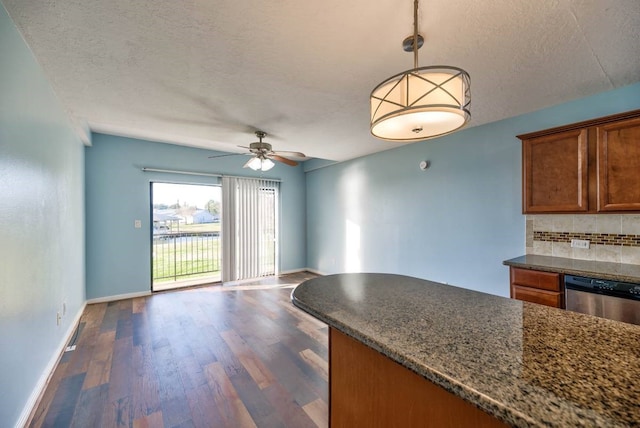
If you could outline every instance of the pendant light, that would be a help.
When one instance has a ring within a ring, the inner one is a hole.
[[[417,141],[444,135],[456,131],[465,125],[470,120],[470,78],[468,73],[460,68],[447,66],[436,66],[418,67],[418,50],[425,40],[418,33],[418,0],[414,0],[414,22],[413,35],[406,38],[403,42],[403,49],[414,54],[414,68],[393,76],[379,84],[372,92],[370,97],[371,111],[371,133],[377,138],[394,141]]]

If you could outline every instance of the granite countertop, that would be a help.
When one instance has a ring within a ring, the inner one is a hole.
[[[620,427],[640,424],[640,326],[585,315],[404,276],[385,274],[341,274],[314,278],[299,285],[291,295],[295,305],[340,331],[360,341],[429,380],[513,426],[569,426]]]
[[[625,282],[640,283],[640,265],[584,260],[548,256],[532,255],[526,255],[504,261],[503,264],[514,267],[581,276],[591,277]]]

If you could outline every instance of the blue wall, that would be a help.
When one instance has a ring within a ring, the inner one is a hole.
[[[218,153],[206,150],[93,133],[93,146],[85,149],[86,175],[86,223],[87,299],[126,294],[149,292],[151,283],[150,270],[150,201],[149,186],[152,181],[180,183],[215,184],[219,182],[219,178],[176,174],[142,172],[141,167],[222,174],[261,177],[260,173],[241,167],[248,160],[246,156],[234,156],[212,159],[207,157]],[[277,164],[273,169],[263,174],[265,178],[281,179],[281,237],[280,266],[282,271],[306,268],[305,209],[305,177],[302,166],[293,167]],[[142,220],[142,228],[134,229],[135,219]]]
[[[513,118],[473,128],[441,138],[404,146],[384,152],[307,172],[307,266],[324,273],[359,271],[400,273],[505,296],[509,295],[508,269],[501,264],[503,260],[525,254],[525,222],[521,210],[521,144],[516,135],[597,117],[640,108],[640,83],[627,87]],[[431,167],[424,172],[417,165],[422,159],[431,161]]]
[[[84,247],[83,152],[82,144],[75,134],[65,111],[33,56],[2,5],[0,5],[0,192],[2,199],[0,206],[0,381],[3,396],[0,400],[0,426],[7,427],[23,423],[61,350],[84,304]],[[63,303],[67,310],[58,326],[55,313],[63,311]]]

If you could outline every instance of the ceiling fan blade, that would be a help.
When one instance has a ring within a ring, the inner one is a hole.
[[[306,156],[304,153],[292,151],[275,151],[274,153],[281,156],[305,158]]]
[[[223,157],[232,156],[243,155],[243,153],[233,153],[231,154],[215,155],[207,157],[210,159]]]
[[[277,154],[272,153],[272,154],[266,156],[269,158],[285,164],[291,166],[297,166],[298,162],[288,159]]]
[[[237,147],[248,150],[250,152],[243,155],[248,155],[252,157],[243,165],[243,168],[254,168],[258,165],[250,165],[254,159],[262,160],[269,159],[291,166],[297,166],[299,163],[294,160],[288,158],[291,157],[305,159],[306,155],[300,152],[286,151],[281,151],[277,152],[272,150],[271,144],[262,141],[267,134],[261,131],[256,131],[255,133],[259,140],[259,141],[252,143],[247,147],[247,146],[238,145]],[[239,155],[243,153],[231,153],[227,154],[210,156],[209,158],[214,158]],[[271,167],[267,164],[267,170]]]

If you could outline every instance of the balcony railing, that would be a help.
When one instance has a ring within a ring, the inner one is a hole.
[[[153,281],[163,281],[185,279],[200,276],[213,275],[221,271],[221,244],[219,232],[214,231],[208,232],[186,232],[153,234]]]

